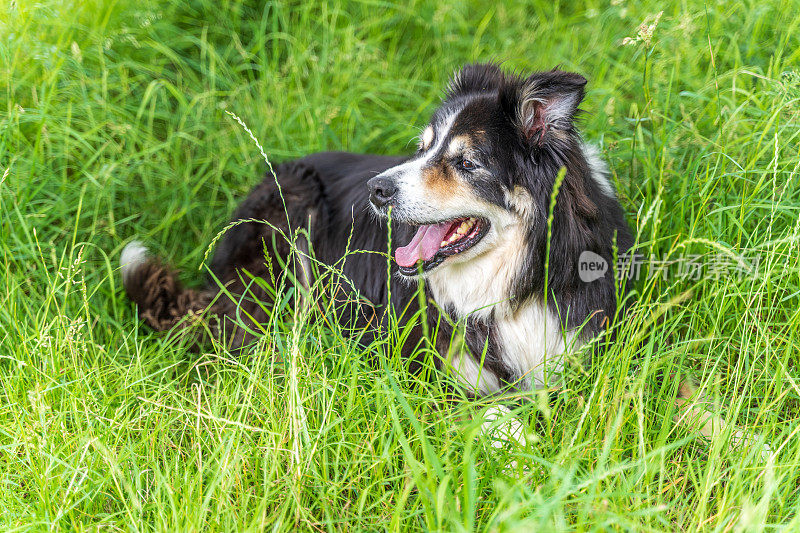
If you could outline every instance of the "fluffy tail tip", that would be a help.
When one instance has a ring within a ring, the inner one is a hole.
[[[147,261],[147,248],[143,245],[141,241],[135,240],[126,245],[121,254],[120,261],[123,283],[127,284],[131,274],[136,271],[139,267]]]

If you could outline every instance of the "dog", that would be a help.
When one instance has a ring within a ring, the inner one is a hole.
[[[153,328],[185,334],[197,320],[205,320],[205,331],[234,350],[244,350],[258,340],[259,325],[265,322],[274,294],[254,279],[274,280],[274,270],[292,270],[297,285],[308,290],[322,277],[338,296],[337,319],[367,346],[375,340],[391,308],[404,317],[425,316],[416,323],[400,320],[412,330],[401,349],[413,370],[421,368],[420,347],[428,341],[438,352],[437,366],[453,373],[472,395],[481,396],[548,387],[563,371],[563,356],[608,333],[624,310],[620,296],[625,294],[631,276],[611,268],[588,280],[581,274],[585,255],[606,266],[631,253],[635,241],[600,151],[583,140],[576,123],[587,80],[579,74],[558,70],[521,75],[503,71],[496,63],[466,65],[452,77],[442,102],[421,134],[415,155],[400,157],[321,152],[278,165],[245,199],[216,247],[206,288],[197,290],[182,287],[173,271],[136,241],[126,246],[121,257],[123,283],[143,320]],[[314,265],[337,265],[335,275]],[[387,245],[393,254],[387,269]]]

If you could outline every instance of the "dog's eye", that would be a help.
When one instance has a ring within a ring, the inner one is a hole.
[[[477,166],[474,162],[465,159],[461,161],[460,165],[463,170],[470,171],[474,170],[478,167]]]

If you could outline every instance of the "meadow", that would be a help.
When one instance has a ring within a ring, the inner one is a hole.
[[[505,2],[384,1],[258,2],[247,0],[3,1],[0,17],[0,519],[2,531],[57,530],[194,531],[270,530],[277,531],[756,531],[800,528],[800,110],[800,3],[796,0]],[[403,331],[387,330],[382,346],[360,347],[316,310],[285,304],[274,312],[259,349],[239,358],[214,345],[198,355],[141,323],[120,285],[119,252],[134,237],[179,267],[189,286],[204,279],[206,254],[237,202],[268,171],[257,145],[231,113],[246,123],[272,163],[323,149],[408,155],[452,72],[463,63],[494,59],[519,72],[564,67],[589,78],[581,129],[609,160],[618,194],[650,265],[644,269],[618,342],[601,357],[570,356],[563,383],[549,391],[531,392],[515,413],[525,424],[529,442],[495,448],[480,431],[486,401],[445,402],[442,381],[413,377],[393,355]],[[707,407],[751,436],[744,446],[728,428],[711,441],[675,421],[677,382],[671,375],[689,378],[712,401]],[[656,267],[690,258],[700,274]]]

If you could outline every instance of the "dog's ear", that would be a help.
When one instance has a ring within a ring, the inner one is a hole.
[[[580,74],[556,70],[534,74],[524,79],[520,79],[502,88],[499,95],[501,103],[514,118],[524,137],[535,144],[543,144],[549,131],[572,131],[575,114],[584,96],[584,90],[587,80]]]
[[[446,97],[447,99],[472,93],[492,91],[496,91],[501,85],[504,79],[504,75],[499,66],[494,63],[476,63],[466,65],[454,73],[446,89]]]

